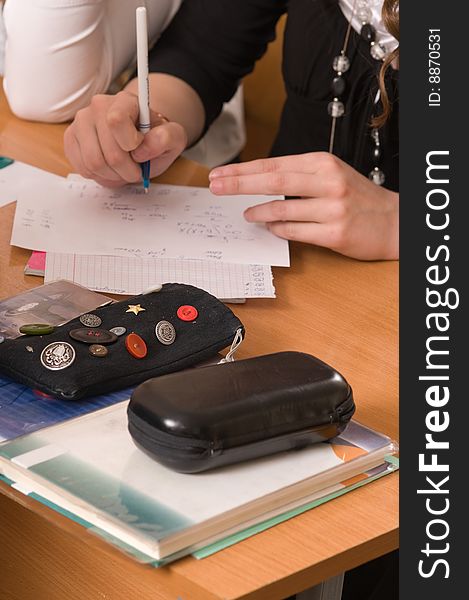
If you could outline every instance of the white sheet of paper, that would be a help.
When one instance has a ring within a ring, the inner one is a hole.
[[[247,207],[271,200],[269,196],[232,196],[216,197],[206,188],[160,185],[152,185],[149,194],[144,194],[141,186],[130,186],[117,190],[106,189],[89,180],[72,179],[37,187],[26,180],[19,193],[11,243],[20,247],[51,252],[78,254],[148,258],[170,258],[208,260],[238,264],[255,264],[289,266],[288,242],[273,235],[264,225],[247,223],[242,215]]]
[[[106,293],[138,295],[156,283],[184,283],[204,289],[216,297],[224,299],[235,298],[275,298],[275,290],[273,284],[271,267],[264,265],[245,265],[195,260],[162,259],[79,255],[69,254],[47,253],[46,258],[45,283],[62,278],[84,286],[89,289]]]
[[[26,180],[38,189],[38,186],[47,186],[49,182],[66,182],[65,178],[59,176],[19,161],[14,161],[13,163],[4,168],[0,169],[0,207],[8,204],[17,200],[19,188],[22,182]]]

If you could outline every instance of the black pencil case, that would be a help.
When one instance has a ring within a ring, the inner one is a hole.
[[[134,386],[151,378],[190,367],[213,357],[221,350],[232,343],[238,332],[244,333],[243,325],[228,307],[204,290],[184,284],[165,284],[161,290],[137,296],[96,309],[89,316],[79,317],[57,328],[49,335],[24,335],[14,339],[5,339],[0,345],[0,373],[43,393],[66,400],[77,400]]]
[[[282,352],[169,375],[147,381],[134,390],[128,408],[128,429],[135,443],[160,463],[178,472],[193,473],[301,447],[333,438],[344,429],[355,411],[352,389],[343,377],[334,369],[313,356],[298,352]]]

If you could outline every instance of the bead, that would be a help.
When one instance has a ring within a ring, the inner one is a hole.
[[[372,57],[376,60],[382,60],[385,58],[386,54],[386,49],[382,44],[378,43],[372,43],[371,47],[370,48],[370,53]]]
[[[383,172],[377,167],[375,167],[369,174],[369,179],[374,183],[377,185],[383,185],[385,181],[385,176]]]
[[[343,55],[337,55],[333,60],[333,69],[337,72],[341,73],[345,73],[350,67],[350,62],[347,56]]]
[[[359,6],[356,12],[357,17],[361,23],[369,23],[372,17],[372,13],[370,8],[369,7],[365,5],[366,6]]]
[[[328,104],[328,113],[331,117],[338,118],[343,116],[345,112],[345,108],[343,103],[336,99],[333,100],[333,101]]]
[[[365,41],[370,42],[374,41],[376,37],[376,31],[374,27],[369,23],[365,23],[362,27],[360,31],[361,38],[365,40]]]
[[[380,160],[381,156],[381,151],[379,146],[375,146],[372,153],[373,163],[376,167],[377,166]]]
[[[341,96],[344,92],[346,87],[346,83],[344,78],[340,76],[335,76],[332,82],[331,89],[333,96],[336,97]]]
[[[371,131],[371,135],[370,133],[372,139],[376,145],[379,145],[379,131],[377,128],[373,128]]]

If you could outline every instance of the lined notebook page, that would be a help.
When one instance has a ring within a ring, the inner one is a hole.
[[[207,291],[218,298],[275,298],[272,271],[268,265],[253,265],[222,263],[198,260],[163,259],[65,254],[48,252],[46,258],[45,282],[61,279],[65,279],[97,291],[115,294],[127,294],[138,295],[156,283],[182,283],[196,286]]]

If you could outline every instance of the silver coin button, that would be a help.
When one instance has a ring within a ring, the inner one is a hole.
[[[54,342],[46,346],[43,350],[40,357],[41,362],[44,367],[50,370],[60,370],[69,367],[74,362],[76,354],[72,345],[66,342],[58,341],[60,342]]]
[[[121,326],[117,326],[117,327],[112,328],[108,331],[110,331],[115,334],[115,335],[120,336],[124,335],[126,332],[126,328]]]
[[[169,322],[164,320],[159,322],[158,322],[155,328],[155,333],[157,338],[162,344],[167,345],[171,345],[175,341],[176,337],[176,332],[174,326]]]
[[[82,315],[79,319],[82,324],[87,327],[100,327],[102,321],[100,317],[96,315],[89,313]]]

